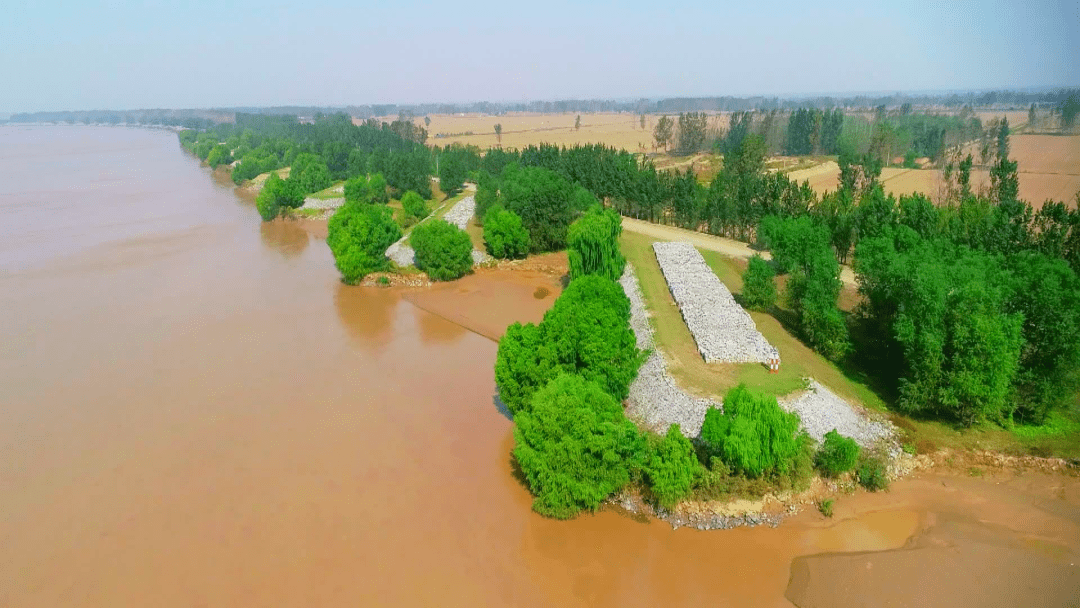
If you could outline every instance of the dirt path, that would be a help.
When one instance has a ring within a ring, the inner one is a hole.
[[[628,231],[663,240],[691,242],[694,246],[713,251],[732,257],[741,258],[749,258],[755,255],[760,255],[766,259],[772,259],[768,251],[756,251],[744,243],[730,239],[675,227],[656,224],[627,217],[623,217],[623,228]],[[856,286],[855,276],[850,267],[841,265],[841,279],[847,284]]]

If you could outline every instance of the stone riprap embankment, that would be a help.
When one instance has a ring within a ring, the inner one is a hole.
[[[776,349],[761,335],[749,314],[737,303],[731,293],[705,262],[700,253],[688,242],[655,242],[653,246],[655,255],[673,297],[679,307],[684,320],[698,347],[700,353],[706,362],[751,363],[766,363],[772,358],[779,358]]]
[[[443,217],[444,220],[460,229],[464,230],[475,213],[476,204],[474,196],[467,196],[456,203]]]
[[[826,433],[835,429],[839,434],[853,439],[864,448],[871,448],[884,441],[894,447],[895,432],[891,424],[873,419],[867,414],[858,410],[846,401],[816,381],[811,379],[809,383],[809,389],[803,393],[779,399],[779,403],[782,408],[798,415],[805,430],[816,441],[821,442]]]
[[[345,198],[329,198],[325,199],[310,197],[306,197],[301,208],[304,209],[313,209],[326,210],[339,208],[345,204]]]
[[[443,216],[444,220],[460,229],[464,230],[474,215],[476,205],[474,196],[468,196],[459,201]],[[386,256],[400,266],[410,266],[415,264],[415,250],[405,243],[407,235],[389,247],[386,252]],[[485,252],[479,251],[474,249],[471,254],[474,266],[490,261],[491,257]],[[433,213],[419,223],[429,221],[434,215]]]
[[[707,410],[711,407],[720,407],[720,403],[692,396],[679,387],[668,372],[662,353],[655,349],[653,332],[638,281],[631,265],[627,265],[620,282],[631,304],[630,323],[636,337],[638,348],[652,351],[639,370],[638,375],[630,387],[627,402],[627,415],[638,423],[659,433],[665,433],[671,424],[679,424],[683,434],[691,438],[698,437]]]

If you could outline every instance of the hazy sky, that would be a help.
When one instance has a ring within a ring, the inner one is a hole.
[[[810,1],[672,2],[524,2],[472,3],[445,0],[433,5],[405,0],[373,4],[312,0],[284,4],[264,1],[72,2],[58,3],[7,0],[0,12],[0,111],[201,107],[536,100],[590,98],[866,92],[1080,85],[1080,2],[940,0],[936,2]]]

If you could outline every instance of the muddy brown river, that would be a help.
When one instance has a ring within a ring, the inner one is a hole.
[[[930,473],[894,484],[891,493],[840,498],[832,521],[808,509],[778,527],[701,532],[604,512],[567,522],[548,521],[530,512],[530,495],[510,474],[511,424],[493,403],[495,342],[444,318],[455,305],[453,288],[424,301],[429,313],[393,290],[342,286],[323,239],[295,223],[261,224],[252,204],[182,151],[171,132],[107,127],[0,127],[0,607],[213,606],[793,606],[1076,606],[1080,597],[1080,488],[1074,478],[1030,473],[977,478]],[[536,319],[554,298],[534,298],[532,284],[514,287],[523,296],[483,298],[483,291],[518,279],[499,277],[462,284],[461,317]]]

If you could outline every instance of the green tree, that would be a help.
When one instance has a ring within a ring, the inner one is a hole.
[[[408,191],[402,197],[401,201],[402,207],[407,217],[412,219],[412,221],[418,221],[424,219],[430,212],[424,199],[418,194],[412,191]]]
[[[375,173],[368,179],[368,188],[370,192],[372,202],[379,204],[388,204],[390,197],[387,187],[387,182],[381,173]],[[417,191],[423,197],[425,193]],[[427,192],[430,194],[430,187]]]
[[[501,146],[502,124],[497,122],[494,126],[494,130],[497,137],[497,143]]]
[[[707,136],[707,123],[708,115],[703,112],[680,113],[678,120],[678,129],[676,153],[686,155],[693,154],[704,149]]]
[[[343,188],[343,192],[346,203],[365,204],[370,204],[373,200],[373,196],[369,184],[368,178],[364,175],[359,175],[346,181]]]
[[[702,469],[690,440],[685,437],[677,424],[672,424],[665,435],[651,450],[645,469],[649,481],[650,489],[664,508],[671,508],[688,495],[696,479],[700,476]]]
[[[262,189],[256,197],[256,207],[260,215],[264,221],[269,221],[279,216],[281,211],[281,206],[277,194],[280,188],[285,187],[282,179],[275,173],[271,173],[264,185]]]
[[[472,269],[472,243],[467,233],[442,219],[437,219],[420,224],[414,229],[408,240],[415,251],[415,263],[417,268],[427,273],[431,279],[439,281],[455,280],[467,274]]]
[[[527,256],[529,249],[529,234],[522,224],[521,218],[514,213],[496,205],[488,211],[483,220],[483,235],[488,253],[494,257],[504,259],[519,259]]]
[[[579,130],[581,125],[581,116],[577,114],[575,121],[574,127],[575,131]]]
[[[786,474],[791,471],[802,447],[802,439],[798,435],[799,421],[797,415],[781,410],[774,396],[753,392],[741,383],[724,395],[723,410],[711,409],[707,412],[701,431],[701,439],[712,453],[717,456],[734,471],[752,478],[757,478],[773,474]]]
[[[568,520],[583,511],[595,511],[603,500],[629,483],[633,471],[639,467],[645,444],[634,424],[626,419],[620,404],[599,386],[576,375],[562,374],[551,380],[531,398],[531,407],[515,415],[513,454],[534,496],[533,509],[544,516]]]
[[[329,187],[332,183],[332,181],[327,164],[320,159],[307,165],[299,177],[299,184],[304,194],[314,193]],[[290,177],[294,174],[290,173]]]
[[[515,414],[527,406],[534,392],[561,372],[574,373],[596,383],[620,402],[625,399],[644,357],[636,346],[636,339],[629,325],[629,301],[618,283],[597,275],[586,275],[571,282],[544,317],[539,325],[516,323],[510,326],[499,344],[495,368],[495,376],[501,398],[511,412]]]
[[[674,120],[665,115],[658,120],[654,129],[654,139],[657,146],[666,150],[672,139],[674,132]]]
[[[342,280],[347,284],[356,284],[368,274],[389,269],[389,261],[385,254],[386,249],[403,236],[401,230],[393,219],[393,215],[390,209],[381,205],[363,205],[347,203],[331,217],[328,226],[327,242],[335,258],[335,263],[342,275]]]
[[[597,274],[616,281],[622,276],[626,262],[620,251],[619,239],[622,229],[622,218],[616,211],[595,206],[571,225],[567,232],[569,271],[570,280],[589,274]]]
[[[440,187],[448,197],[456,195],[461,189],[467,175],[467,169],[465,160],[462,156],[466,153],[460,148],[453,148],[448,146],[440,156],[438,169],[440,181]]]
[[[775,272],[771,264],[759,256],[755,255],[750,260],[746,271],[743,276],[743,291],[742,295],[746,306],[755,310],[767,311],[776,304],[777,290],[774,280]]]
[[[858,445],[853,439],[842,436],[834,429],[826,433],[822,444],[815,457],[815,464],[824,475],[834,478],[845,472],[853,470],[859,461],[860,449]]]
[[[537,167],[520,167],[512,164],[504,170],[500,187],[499,202],[507,209],[517,214],[530,235],[531,250],[535,252],[556,251],[566,246],[566,230],[578,211],[580,202],[575,198],[577,190],[567,179],[552,171]]]
[[[1065,129],[1070,129],[1075,125],[1078,114],[1080,114],[1080,98],[1075,94],[1071,94],[1059,104],[1059,110],[1062,127]]]
[[[213,169],[214,169],[223,164],[228,164],[232,162],[232,157],[228,146],[224,144],[219,144],[211,149],[206,159],[207,164]]]

